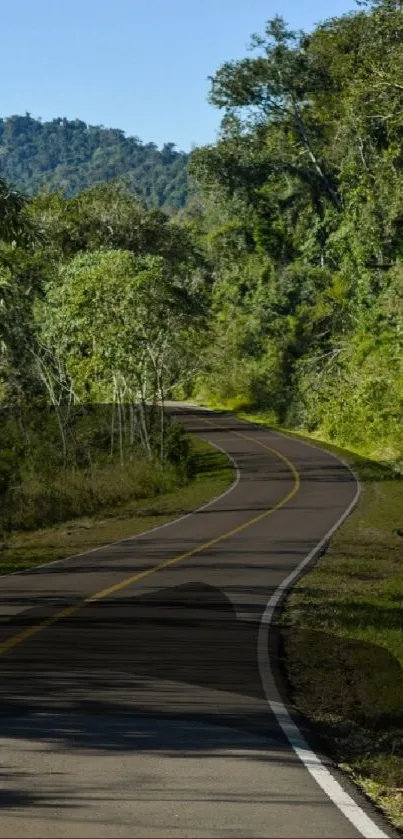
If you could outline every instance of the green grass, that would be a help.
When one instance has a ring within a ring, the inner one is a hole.
[[[403,828],[403,482],[390,466],[374,461],[325,441],[281,428],[286,434],[315,443],[338,455],[352,466],[362,485],[362,494],[358,507],[331,539],[329,547],[314,569],[299,581],[285,602],[280,621],[282,629],[284,664],[292,698],[296,707],[313,725],[329,754],[385,813],[396,828]],[[255,413],[234,409],[239,418],[274,426],[273,416],[263,412]]]
[[[96,514],[83,517],[76,517],[53,526],[30,531],[15,531],[7,539],[7,543],[0,548],[0,574],[21,570],[82,552],[121,539],[127,538],[174,519],[195,509],[224,491],[233,479],[233,468],[228,457],[197,437],[191,437],[191,441],[194,469],[194,476],[186,485],[169,490],[160,495],[143,495],[140,499],[136,494],[119,505],[113,504],[103,506]]]

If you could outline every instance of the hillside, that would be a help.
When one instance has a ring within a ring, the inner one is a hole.
[[[91,186],[114,178],[125,177],[131,190],[149,205],[163,207],[181,207],[185,204],[187,193],[187,169],[188,157],[185,153],[176,151],[173,143],[166,143],[160,151],[154,143],[143,144],[137,137],[126,137],[122,130],[87,125],[84,121],[57,118],[51,121],[43,122],[28,115],[0,118],[0,175],[31,196],[46,187],[53,191],[61,190],[66,197],[70,197]]]

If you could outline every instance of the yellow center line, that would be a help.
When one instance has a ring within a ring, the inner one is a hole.
[[[232,432],[237,436],[248,440],[275,455],[285,463],[293,475],[294,483],[292,490],[275,505],[255,516],[251,519],[217,537],[206,542],[191,550],[185,552],[129,577],[82,600],[78,603],[60,610],[52,616],[12,636],[0,645],[0,656],[5,654],[13,648],[39,633],[48,627],[76,613],[90,603],[99,601],[114,593],[132,585],[147,577],[184,560],[192,557],[238,534],[267,517],[286,505],[296,494],[300,487],[300,474],[294,465],[285,455],[261,441],[240,432]],[[211,421],[203,419],[204,423],[215,426]]]

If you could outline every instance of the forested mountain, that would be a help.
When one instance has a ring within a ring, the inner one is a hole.
[[[0,175],[28,195],[34,195],[44,187],[54,190],[61,190],[68,198],[97,183],[123,177],[134,194],[151,206],[161,206],[181,207],[186,203],[187,189],[187,171],[188,155],[176,150],[173,143],[166,143],[160,151],[154,143],[143,144],[137,137],[126,137],[123,131],[96,126],[90,126],[78,119],[73,121],[59,118],[44,123],[27,114],[23,116],[13,116],[0,120]]]

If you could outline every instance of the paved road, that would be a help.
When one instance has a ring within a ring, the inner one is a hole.
[[[354,501],[357,484],[346,468],[327,453],[224,416],[188,410],[180,416],[188,428],[226,450],[238,463],[238,478],[231,491],[205,509],[153,532],[25,574],[0,579],[0,772],[0,837],[325,837],[392,836],[375,812],[309,750],[290,718],[272,674],[275,669],[275,627],[271,620],[280,585],[304,560]],[[274,661],[271,668],[268,656],[269,641]]]

